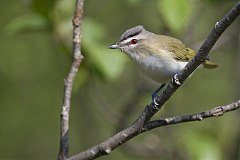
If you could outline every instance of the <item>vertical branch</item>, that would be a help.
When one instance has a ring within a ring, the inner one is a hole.
[[[77,0],[76,4],[75,13],[72,21],[73,25],[73,61],[71,67],[67,76],[64,83],[64,94],[62,107],[60,125],[60,147],[58,156],[58,160],[63,160],[67,158],[68,157],[69,143],[69,136],[68,132],[69,128],[69,116],[71,100],[71,96],[73,83],[75,79],[80,65],[83,59],[83,55],[81,53],[81,27],[80,29],[83,12],[83,6],[84,0]]]

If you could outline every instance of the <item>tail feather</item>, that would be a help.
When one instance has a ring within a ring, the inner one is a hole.
[[[212,62],[208,60],[206,60],[206,61],[202,63],[204,68],[211,69],[213,69],[219,66],[219,65]]]

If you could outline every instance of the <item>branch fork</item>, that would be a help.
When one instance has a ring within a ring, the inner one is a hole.
[[[83,57],[81,54],[80,46],[81,40],[81,32],[80,28],[83,11],[83,0],[77,0],[75,14],[73,20],[73,54],[74,60],[71,68],[67,77],[64,92],[64,101],[62,106],[61,123],[61,130],[60,149],[58,157],[58,160],[88,160],[96,158],[111,153],[111,151],[120,145],[141,133],[145,132],[158,127],[180,123],[194,121],[200,121],[206,118],[213,117],[221,116],[226,112],[235,110],[240,108],[240,100],[228,105],[216,107],[211,110],[191,115],[177,116],[163,119],[155,120],[150,121],[151,119],[163,105],[173,94],[180,86],[191,74],[202,62],[203,59],[205,59],[212,48],[221,35],[231,24],[240,14],[240,1],[218,22],[217,22],[205,41],[200,48],[198,52],[194,58],[186,65],[184,69],[179,72],[176,76],[180,85],[175,85],[179,83],[171,82],[168,85],[160,95],[156,97],[157,107],[152,104],[148,104],[143,111],[139,116],[130,126],[114,135],[110,138],[101,143],[75,155],[68,157],[68,130],[70,105],[70,101],[73,82],[74,81]]]

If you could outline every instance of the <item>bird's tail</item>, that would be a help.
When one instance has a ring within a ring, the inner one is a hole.
[[[214,68],[218,67],[218,64],[212,62],[208,60],[206,60],[206,61],[202,63],[204,68],[210,69],[214,69]]]

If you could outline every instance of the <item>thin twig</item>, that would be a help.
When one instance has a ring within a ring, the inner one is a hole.
[[[151,130],[158,127],[175,124],[193,121],[200,121],[206,118],[222,116],[224,113],[235,110],[240,108],[240,100],[239,100],[235,102],[224,106],[220,106],[212,109],[208,111],[203,112],[191,115],[178,116],[169,118],[162,119],[158,120],[150,121],[143,126],[140,130],[134,131],[135,129],[135,124],[132,125],[126,129],[118,133],[112,137],[105,141],[87,150],[75,155],[70,157],[68,160],[87,160],[94,159],[94,158],[108,154],[110,154],[112,150],[120,145],[125,142],[141,133]]]
[[[156,100],[159,105],[155,108],[152,104],[148,105],[135,121],[127,128],[121,131],[105,141],[82,152],[72,156],[67,160],[88,160],[92,159],[111,153],[112,150],[139,134],[143,132],[145,126],[150,120],[153,116],[162,106],[173,94],[180,86],[175,84],[174,82],[170,82],[166,88],[160,96],[158,96]],[[193,71],[200,65],[212,48],[221,35],[231,24],[240,14],[240,1],[225,15],[225,17],[218,22],[216,24],[199,50],[197,54],[176,77],[178,78],[180,83],[182,84]]]
[[[237,101],[232,103],[224,106],[220,106],[207,111],[191,115],[176,116],[174,117],[162,119],[150,121],[146,124],[143,130],[143,131],[147,131],[158,127],[175,124],[187,122],[196,121],[202,121],[202,120],[207,118],[214,117],[222,116],[224,113],[235,110],[240,108],[240,100]]]
[[[75,12],[73,20],[73,52],[73,61],[67,77],[66,78],[64,82],[64,95],[62,109],[61,113],[60,132],[60,147],[58,156],[58,160],[63,160],[67,158],[68,157],[69,143],[69,133],[68,135],[69,127],[69,116],[71,100],[71,96],[73,83],[75,79],[80,65],[83,59],[83,55],[81,53],[81,27],[80,29],[83,10],[83,4],[84,0],[77,0]]]

